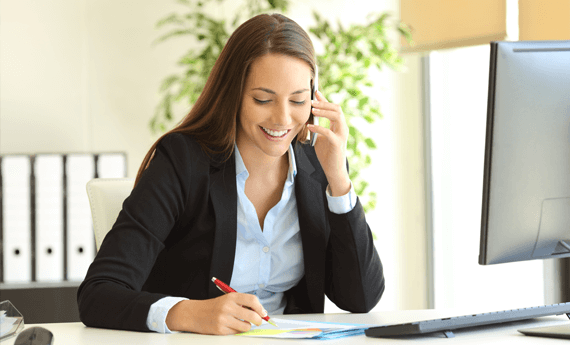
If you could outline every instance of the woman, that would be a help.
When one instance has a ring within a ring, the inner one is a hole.
[[[104,240],[78,291],[80,318],[88,326],[158,332],[185,331],[208,334],[232,334],[249,330],[252,324],[260,325],[266,313],[323,313],[325,294],[340,308],[353,312],[367,312],[376,305],[384,289],[382,266],[361,206],[349,180],[346,159],[347,126],[341,108],[328,102],[319,92],[311,108],[311,89],[315,74],[315,56],[310,38],[295,22],[279,14],[264,15],[249,19],[233,33],[215,64],[201,96],[183,121],[154,144],[141,164],[132,193],[126,200],[115,224]],[[239,292],[223,295],[210,280],[216,276]],[[311,113],[330,120],[330,128],[308,124]],[[314,148],[306,143],[309,130],[319,135]]]

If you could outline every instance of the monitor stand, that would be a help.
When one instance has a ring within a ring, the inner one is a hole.
[[[517,330],[521,333],[531,336],[558,338],[570,339],[570,323],[565,323],[567,324],[552,326],[523,329]],[[570,313],[565,314],[570,318]]]

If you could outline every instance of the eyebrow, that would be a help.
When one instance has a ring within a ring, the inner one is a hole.
[[[259,90],[272,94],[276,94],[276,92],[270,89],[269,89],[262,87],[258,87],[251,90]],[[291,95],[295,94],[299,94],[304,92],[307,91],[311,91],[308,89],[300,89],[302,90],[298,90],[291,93]]]

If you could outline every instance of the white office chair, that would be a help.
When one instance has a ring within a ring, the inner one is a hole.
[[[123,201],[130,195],[134,185],[134,179],[126,178],[97,178],[89,181],[86,186],[91,209],[95,237],[97,252],[103,240],[114,224],[121,209]]]

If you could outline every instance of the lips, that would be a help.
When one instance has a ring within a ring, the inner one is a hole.
[[[277,131],[273,130],[260,126],[260,127],[265,133],[274,138],[281,138],[287,135],[290,131],[290,128],[289,130],[285,130]]]

